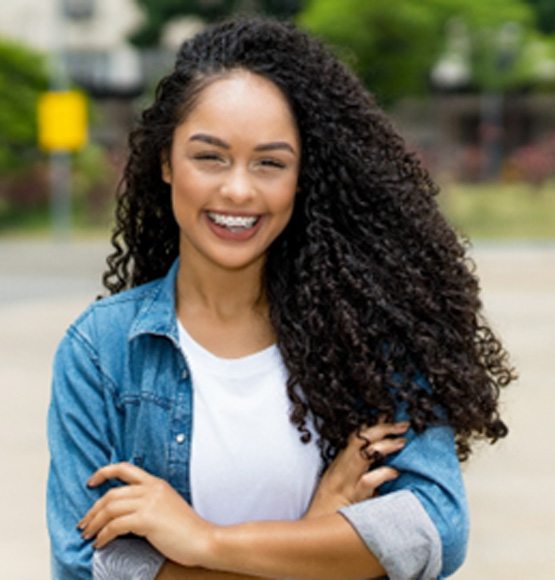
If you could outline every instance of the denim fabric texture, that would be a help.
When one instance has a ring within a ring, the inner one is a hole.
[[[169,482],[186,500],[190,501],[189,466],[192,420],[192,389],[188,366],[179,344],[175,306],[175,288],[178,265],[177,260],[164,278],[95,302],[70,327],[58,348],[54,363],[51,401],[48,418],[48,435],[51,457],[47,494],[47,515],[51,544],[52,580],[91,580],[93,546],[81,538],[77,523],[111,484],[89,489],[85,483],[99,467],[109,463],[128,461]],[[447,428],[435,428],[426,436],[411,436],[410,444],[387,462],[404,472],[397,480],[380,490],[382,495],[395,490],[411,490],[421,503],[442,538],[443,574],[449,574],[460,565],[465,554],[468,525],[466,501],[451,431]],[[353,514],[353,522],[361,516]]]

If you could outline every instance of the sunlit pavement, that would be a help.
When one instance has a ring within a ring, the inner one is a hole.
[[[552,580],[555,568],[555,451],[553,430],[549,428],[555,408],[555,277],[555,245],[479,246],[474,252],[483,284],[485,306],[489,318],[502,335],[518,367],[521,379],[504,397],[506,416],[511,428],[511,436],[496,446],[480,449],[465,468],[472,520],[471,538],[467,562],[453,578],[460,580]],[[2,393],[0,417],[2,476],[0,480],[0,578],[12,580],[48,580],[49,557],[44,512],[44,492],[47,468],[45,423],[49,392],[51,361],[57,344],[67,326],[98,293],[107,245],[96,242],[76,242],[69,244],[49,242],[0,240],[0,382]]]

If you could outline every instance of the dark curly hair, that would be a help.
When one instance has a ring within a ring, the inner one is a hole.
[[[402,408],[418,433],[431,425],[445,422],[454,428],[460,460],[467,459],[474,438],[486,438],[494,442],[508,432],[498,413],[499,390],[515,378],[503,347],[480,314],[479,284],[464,246],[439,211],[435,199],[438,189],[359,80],[318,41],[289,23],[239,17],[207,29],[182,45],[173,71],[159,83],[154,104],[144,112],[140,123],[130,136],[130,153],[119,192],[113,243],[115,250],[109,257],[103,283],[112,294],[165,275],[178,253],[179,230],[172,213],[169,186],[161,180],[160,157],[171,147],[173,132],[208,84],[240,68],[265,77],[277,85],[290,103],[301,135],[302,157],[297,198],[291,222],[268,251],[264,280],[278,345],[289,373],[288,394],[293,404],[291,419],[297,425],[303,440],[308,440],[307,415],[313,417],[324,459],[329,462],[346,443],[349,434],[384,417],[392,420]]]

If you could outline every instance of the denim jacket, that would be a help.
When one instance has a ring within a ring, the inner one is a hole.
[[[128,461],[169,482],[190,503],[189,463],[192,421],[192,387],[187,362],[179,344],[175,307],[176,262],[164,278],[95,302],[70,327],[58,348],[54,362],[52,392],[48,421],[48,433],[51,458],[47,495],[48,524],[51,542],[52,580],[91,579],[92,545],[81,538],[76,524],[111,484],[89,489],[86,483],[94,471],[105,464]],[[402,472],[401,476],[380,489],[380,497],[340,510],[386,568],[390,579],[420,578],[426,580],[451,574],[461,565],[465,554],[468,530],[467,505],[451,429],[445,427],[432,427],[419,437],[409,431],[407,446],[386,462]]]

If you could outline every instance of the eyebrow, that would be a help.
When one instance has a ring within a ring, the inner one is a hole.
[[[217,137],[203,133],[196,133],[190,137],[189,141],[200,141],[208,144],[217,146],[227,150],[231,149],[231,145],[225,141]],[[263,152],[279,150],[287,150],[294,154],[296,153],[293,147],[287,141],[278,141],[274,142],[266,143],[256,146],[254,150],[258,152]]]
[[[260,152],[272,151],[277,150],[287,150],[294,154],[295,154],[295,150],[289,143],[284,141],[274,142],[258,145],[260,146],[255,147],[255,151]]]
[[[189,141],[200,141],[208,144],[217,146],[226,149],[231,149],[230,144],[216,137],[207,134],[201,133],[197,133],[190,137]]]

